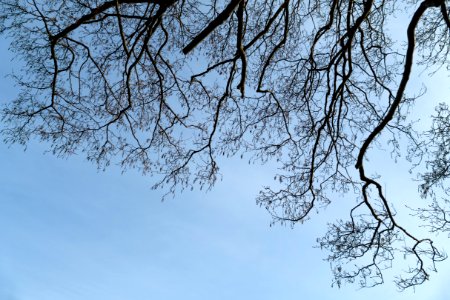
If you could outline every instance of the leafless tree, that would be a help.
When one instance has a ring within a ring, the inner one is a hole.
[[[355,281],[362,286],[372,286],[383,283],[383,272],[400,252],[406,257],[411,267],[395,280],[400,289],[422,284],[446,255],[435,247],[431,239],[419,237],[398,222],[392,204],[379,181],[365,171],[366,158],[380,136],[389,140],[393,151],[399,151],[398,138],[405,137],[411,142],[410,152],[428,167],[422,175],[421,193],[434,199],[430,206],[412,213],[419,219],[427,221],[432,231],[450,231],[449,202],[439,200],[432,191],[445,186],[444,181],[450,174],[450,116],[448,106],[441,105],[430,132],[418,136],[407,119],[406,109],[417,97],[405,94],[415,59],[429,68],[448,66],[450,45],[448,8],[445,0],[358,1],[284,0],[77,0],[65,1],[42,0],[0,0],[0,30],[12,40],[12,48],[24,62],[24,69],[15,77],[21,88],[20,95],[3,109],[3,135],[6,142],[25,144],[33,137],[49,143],[54,154],[64,156],[81,151],[102,168],[116,161],[124,168],[136,168],[159,178],[155,186],[173,192],[196,186],[210,188],[216,180],[218,172],[217,157],[249,153],[254,161],[276,161],[280,166],[277,187],[266,187],[256,200],[271,213],[276,221],[295,224],[307,220],[311,214],[330,203],[332,199],[351,191],[358,191],[359,197],[347,219],[331,223],[325,237],[318,239],[319,245],[328,250],[336,284]],[[403,48],[389,35],[388,28],[399,14],[408,18],[403,31],[406,44]]]

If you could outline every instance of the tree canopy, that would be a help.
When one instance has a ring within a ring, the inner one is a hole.
[[[432,239],[420,237],[398,221],[392,204],[378,178],[366,172],[366,163],[371,151],[382,137],[394,154],[403,151],[398,139],[408,140],[407,157],[413,167],[419,166],[419,191],[430,203],[411,213],[434,232],[450,232],[450,203],[439,195],[450,193],[445,183],[450,174],[450,109],[446,103],[438,105],[431,129],[418,133],[408,115],[408,110],[419,96],[406,94],[413,66],[419,64],[431,71],[444,67],[449,68],[450,30],[447,2],[443,0],[362,1],[282,0],[80,0],[63,1],[44,0],[0,0],[0,31],[12,40],[11,48],[24,63],[23,69],[15,75],[21,94],[2,109],[3,128],[1,132],[6,143],[26,144],[33,137],[48,142],[55,155],[64,156],[82,152],[101,168],[117,162],[125,169],[136,168],[157,178],[155,188],[163,187],[170,193],[192,187],[210,188],[218,178],[218,157],[247,154],[256,162],[275,161],[280,167],[275,177],[277,184],[262,189],[256,202],[266,208],[277,222],[296,224],[305,221],[315,212],[347,193],[357,192],[356,201],[347,218],[330,223],[327,233],[317,243],[328,251],[335,283],[354,282],[365,287],[384,283],[383,273],[400,253],[406,258],[410,267],[396,278],[397,286],[402,289],[422,284],[436,268],[434,264],[446,258],[446,254],[435,246]],[[400,20],[401,34],[389,29]],[[400,35],[404,43],[397,42]]]

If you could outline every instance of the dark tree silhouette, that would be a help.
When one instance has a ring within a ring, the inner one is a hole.
[[[450,110],[445,104],[439,106],[431,131],[418,135],[407,120],[405,110],[416,98],[405,93],[415,59],[429,68],[449,66],[450,22],[446,0],[361,1],[283,0],[78,0],[64,1],[42,0],[0,0],[0,30],[12,40],[12,48],[24,63],[24,69],[15,77],[21,88],[20,95],[3,109],[3,135],[6,142],[24,144],[34,137],[49,143],[54,153],[63,157],[81,151],[102,168],[115,161],[125,168],[137,168],[158,178],[155,188],[164,186],[169,193],[197,186],[210,188],[216,180],[218,172],[217,157],[249,153],[255,162],[277,161],[280,166],[277,188],[266,187],[256,200],[271,213],[274,220],[293,224],[307,220],[313,212],[329,204],[332,199],[351,191],[359,191],[359,197],[347,220],[339,220],[331,224],[326,235],[318,240],[320,246],[328,250],[336,284],[355,281],[363,287],[383,283],[383,272],[399,253],[407,257],[410,267],[395,280],[400,289],[422,284],[446,255],[435,247],[431,239],[417,236],[397,220],[392,204],[379,181],[365,170],[366,158],[380,136],[391,141],[392,152],[399,151],[399,138],[406,138],[410,143],[409,156],[425,165],[420,188],[423,196],[431,198],[431,206],[413,211],[418,220],[425,220],[432,231],[450,231],[450,208],[447,200],[438,200],[436,188],[449,192],[444,182],[450,175]],[[398,15],[406,16],[403,36],[406,43],[402,49],[388,31]]]

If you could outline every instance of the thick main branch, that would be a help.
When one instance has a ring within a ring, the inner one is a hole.
[[[151,3],[167,7],[173,4],[177,0],[167,0],[169,1],[161,0],[113,0],[106,2],[99,6],[95,8],[91,9],[90,13],[84,15],[55,35],[50,37],[52,43],[56,43],[56,41],[65,36],[86,22],[95,18],[99,14],[109,9],[110,8],[115,7],[120,4],[130,4]]]
[[[245,0],[231,0],[225,9],[215,18],[187,45],[183,49],[183,54],[187,54],[191,51],[203,40],[215,30],[219,26],[223,23],[231,16],[232,12],[236,9],[240,2]]]

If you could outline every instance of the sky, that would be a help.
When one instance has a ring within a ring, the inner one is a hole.
[[[303,225],[292,228],[278,225],[270,226],[271,218],[265,210],[255,205],[255,197],[262,186],[270,183],[273,176],[273,166],[250,165],[239,159],[224,160],[222,164],[223,179],[209,192],[194,191],[180,194],[161,202],[162,191],[151,191],[152,179],[131,171],[122,174],[120,169],[114,166],[103,172],[77,155],[64,160],[45,153],[46,144],[31,143],[26,150],[16,145],[8,147],[0,142],[0,300],[74,300],[215,299],[346,299],[410,299],[447,300],[449,295],[450,261],[439,264],[439,273],[433,274],[430,281],[414,290],[399,293],[392,282],[394,273],[387,272],[385,285],[360,290],[356,285],[331,288],[332,277],[328,263],[324,259],[328,254],[314,247],[316,238],[324,234],[326,222],[334,220],[344,199],[337,195],[336,203]],[[389,160],[382,155],[373,158],[373,164],[377,164],[385,175],[388,191],[408,198],[413,189],[403,167],[393,166]],[[0,41],[0,104],[12,99],[17,91],[11,79],[3,77],[15,67],[5,41]],[[429,92],[439,99],[441,93],[448,94],[448,78],[438,78]],[[418,110],[425,114],[431,112],[429,103],[418,104]],[[444,246],[449,244],[448,239],[440,239]]]

